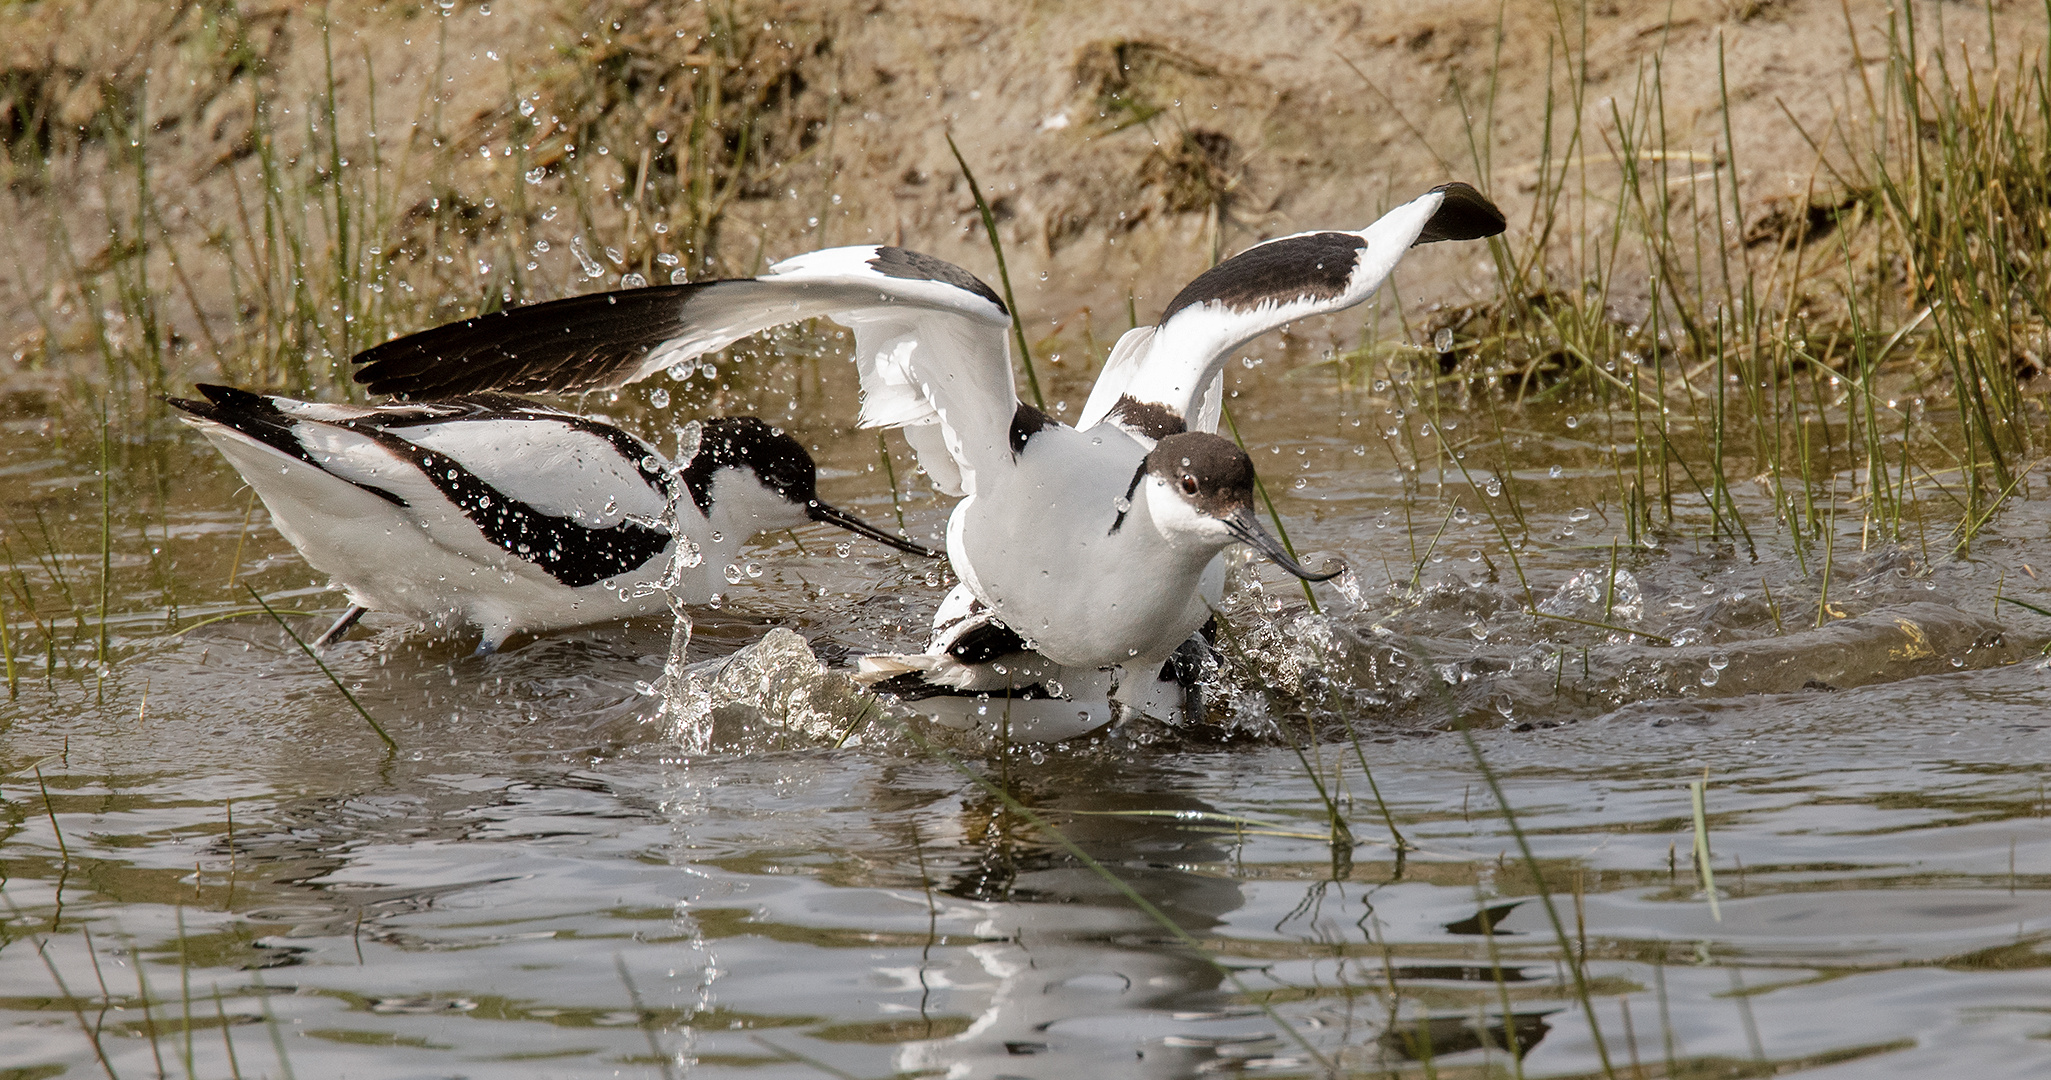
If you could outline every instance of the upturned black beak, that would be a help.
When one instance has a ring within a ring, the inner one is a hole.
[[[1243,506],[1224,519],[1225,524],[1235,537],[1291,574],[1305,581],[1320,582],[1336,577],[1343,571],[1344,567],[1324,573],[1314,573],[1307,570],[1294,560],[1275,538],[1265,530],[1250,506]]]
[[[875,540],[907,553],[937,559],[946,558],[945,554],[890,534],[826,503],[815,500],[808,505],[808,516],[815,521],[827,523]]]

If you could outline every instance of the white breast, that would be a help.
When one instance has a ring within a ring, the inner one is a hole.
[[[1143,499],[1125,497],[1146,451],[1135,439],[1108,424],[1084,431],[1055,426],[1034,434],[1013,469],[1000,473],[1001,482],[958,506],[950,537],[950,553],[960,574],[1003,621],[1050,660],[1068,667],[1097,668],[1113,664],[1158,665],[1204,622],[1210,612],[1198,590],[1212,554],[1192,555],[1169,548],[1149,519]]]

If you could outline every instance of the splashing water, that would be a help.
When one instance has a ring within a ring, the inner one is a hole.
[[[675,619],[661,681],[656,689],[661,701],[659,715],[667,722],[677,743],[688,753],[704,753],[710,746],[709,710],[700,698],[704,691],[689,684],[684,677],[685,659],[694,626],[685,606],[682,586],[686,574],[704,563],[702,550],[678,525],[679,507],[688,490],[682,476],[699,452],[703,426],[694,420],[679,430],[679,453],[667,472],[669,492],[660,526],[677,540],[661,577],[652,587],[662,592]]]

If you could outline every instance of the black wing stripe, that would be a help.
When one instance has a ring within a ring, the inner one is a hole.
[[[1171,435],[1187,431],[1186,419],[1169,406],[1156,403],[1139,401],[1128,394],[1122,394],[1107,415],[1108,419],[1126,429],[1157,442]]]
[[[884,246],[876,249],[876,254],[867,262],[870,268],[886,276],[907,280],[927,280],[939,282],[970,292],[990,302],[1001,312],[1008,316],[1009,310],[997,294],[985,283],[961,267],[933,256],[899,247]]]
[[[602,421],[542,406],[506,394],[480,393],[442,401],[425,403],[418,409],[386,406],[350,423],[355,427],[371,426],[388,431],[431,425],[514,420],[550,423],[606,441],[622,461],[629,463],[644,481],[667,497],[671,481],[658,452],[650,445],[617,427]]]
[[[1033,435],[1054,425],[1054,421],[1038,408],[1020,401],[1015,408],[1009,431],[1009,442],[1014,459],[1023,451]]]
[[[454,459],[367,424],[342,424],[371,438],[423,474],[494,545],[537,566],[564,585],[576,589],[644,566],[670,546],[671,536],[626,519],[604,529],[585,526],[570,517],[547,514],[491,485]]]
[[[375,346],[357,355],[355,379],[375,393],[414,398],[448,397],[481,391],[566,392],[613,384],[623,380],[653,348],[678,335],[685,327],[685,309],[692,294],[723,282],[702,282],[588,294],[520,307],[446,324]]]
[[[1366,241],[1357,235],[1339,232],[1319,232],[1274,241],[1251,248],[1218,264],[1192,281],[1171,301],[1161,319],[1163,323],[1185,308],[1215,301],[1235,310],[1251,310],[1266,301],[1285,303],[1306,298],[1328,300],[1343,295]]]
[[[204,401],[165,397],[167,403],[193,415],[222,425],[333,476],[303,445],[294,430],[297,424],[312,421],[300,421],[286,415],[267,397],[237,388],[200,383],[197,388],[210,400]],[[401,508],[409,505],[401,496],[371,485],[344,480]]]
[[[947,654],[960,663],[969,664],[987,663],[1011,655],[1028,651],[1028,646],[1021,636],[994,618],[990,619],[962,633],[947,649]]]
[[[649,469],[649,448],[620,429],[602,423],[547,410],[525,410],[516,399],[493,395],[435,404],[451,408],[469,406],[462,414],[430,416],[431,410],[388,410],[352,420],[332,421],[290,417],[266,396],[231,387],[199,384],[208,401],[167,398],[168,404],[228,427],[326,472],[300,441],[293,429],[302,424],[325,424],[352,430],[379,443],[407,466],[418,470],[496,546],[539,567],[567,587],[581,587],[642,567],[668,547],[670,535],[624,520],[609,528],[590,528],[570,518],[546,514],[498,489],[449,456],[413,443],[389,430],[434,422],[531,418],[551,420],[607,439],[650,485],[667,496],[668,480],[659,467]],[[397,494],[366,484],[345,480],[402,508],[410,504]]]

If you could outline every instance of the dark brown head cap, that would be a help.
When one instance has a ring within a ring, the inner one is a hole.
[[[1212,433],[1185,432],[1166,436],[1146,457],[1146,472],[1163,480],[1202,513],[1222,520],[1231,516],[1238,509],[1251,506],[1255,472],[1249,456],[1232,442]]]

